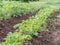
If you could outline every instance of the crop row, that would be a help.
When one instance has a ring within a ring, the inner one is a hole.
[[[18,16],[19,15],[20,16],[25,13],[31,12],[32,13],[38,9],[39,7],[40,9],[41,3],[39,2],[35,2],[23,3],[22,1],[22,3],[18,1],[17,2],[15,1],[4,1],[0,2],[0,19],[1,19],[5,18],[4,19],[8,18],[12,16]]]
[[[5,19],[6,19],[12,16],[19,16],[17,15],[22,16],[22,14],[28,13],[29,12],[33,13],[39,8],[43,7],[45,3],[46,4],[48,2],[42,3],[44,2],[32,2],[26,3],[18,1],[17,2],[15,1],[0,1],[0,20],[4,18]],[[49,2],[48,4],[50,4]]]
[[[38,15],[37,13],[35,17],[33,16],[26,20],[23,20],[22,23],[20,23],[14,26],[14,27],[16,30],[14,33],[10,32],[9,33],[7,37],[5,39],[6,41],[1,43],[1,45],[22,45],[22,43],[26,40],[31,40],[33,35],[36,35],[37,37],[38,32],[42,31],[42,29],[41,25],[43,24],[44,28],[44,31],[46,31],[46,20],[48,16],[50,16],[51,13],[59,9],[60,8],[52,7],[48,7],[50,8],[44,7],[46,8],[42,8],[38,13]]]

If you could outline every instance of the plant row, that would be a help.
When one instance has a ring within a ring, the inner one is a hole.
[[[1,45],[22,45],[25,40],[31,40],[33,35],[36,35],[37,37],[38,32],[42,31],[42,27],[41,26],[43,23],[44,29],[43,31],[46,31],[46,24],[47,26],[46,21],[47,17],[50,16],[51,13],[59,9],[60,8],[52,7],[48,7],[50,8],[44,7],[46,8],[42,8],[38,13],[38,15],[37,13],[35,17],[33,16],[26,20],[23,20],[22,23],[17,24],[13,27],[17,30],[13,33],[11,32],[10,31],[7,37],[5,39],[6,41],[1,43]]]
[[[17,2],[15,1],[1,1],[0,4],[0,19],[1,19],[5,18],[4,19],[8,18],[12,16],[18,16],[19,15],[20,16],[25,13],[31,12],[31,13],[35,12],[38,8],[40,8],[41,5],[40,2],[35,2],[23,3],[22,1],[22,3],[18,1]]]

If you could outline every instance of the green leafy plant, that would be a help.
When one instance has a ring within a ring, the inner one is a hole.
[[[55,5],[53,6],[53,5],[47,5],[47,4],[45,6],[41,6],[42,7],[42,9],[40,9],[40,11],[36,14],[36,16],[33,16],[26,20],[23,20],[22,23],[17,24],[14,27],[17,30],[14,33],[12,33],[11,32],[7,34],[7,37],[4,40],[6,40],[5,42],[0,43],[0,45],[22,45],[25,40],[31,40],[33,35],[38,35],[38,32],[42,31],[42,28],[41,25],[43,24],[43,31],[46,31],[46,20],[48,16],[50,16],[51,13],[57,10],[60,9],[60,7],[56,5],[56,6]],[[9,16],[9,17],[13,15],[13,16],[18,16],[16,14],[20,14],[28,11],[34,12],[36,9],[40,8],[40,6],[39,5],[40,3],[37,2],[37,3],[35,3],[34,4],[31,2],[28,4],[28,3],[19,3],[14,1],[13,2],[4,2],[3,11],[4,13],[1,14],[3,15],[2,17],[4,18],[4,17],[8,17]],[[9,7],[9,5],[11,6]],[[17,10],[15,11],[15,9]],[[15,5],[13,6],[13,5]],[[20,5],[22,5],[20,6]],[[24,7],[26,7],[24,8]],[[27,7],[29,7],[27,8]],[[9,12],[7,13],[7,12]],[[4,15],[4,14],[6,14]],[[44,5],[44,4],[43,5]],[[8,8],[7,8],[8,7]],[[22,7],[23,7],[23,8]],[[58,8],[57,7],[58,7]],[[2,12],[2,11],[1,11]],[[17,12],[17,13],[16,13]],[[1,16],[1,15],[0,16]]]
[[[31,40],[33,35],[37,35],[37,31],[38,32],[42,31],[41,24],[43,24],[46,29],[46,20],[49,15],[54,11],[58,10],[60,8],[54,8],[56,7],[52,8],[53,7],[47,8],[48,7],[41,9],[38,13],[38,15],[37,13],[35,17],[33,16],[31,17],[27,20],[23,20],[22,23],[20,23],[14,26],[14,28],[17,30],[13,33],[10,32],[7,37],[8,38],[5,38],[6,41],[1,43],[1,45],[10,45],[8,44],[13,45],[22,45],[22,43],[26,40]]]
[[[2,18],[6,19],[12,16],[17,16],[15,17],[20,16],[22,16],[22,14],[29,12],[33,13],[38,9],[40,8],[40,4],[39,6],[40,2],[39,3],[37,2],[38,3],[34,2],[24,3],[25,2],[20,3],[19,1],[15,2],[17,1],[3,1],[1,2],[0,3],[0,18],[4,19]]]

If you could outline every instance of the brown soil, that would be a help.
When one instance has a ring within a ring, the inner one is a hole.
[[[51,14],[52,16],[48,18],[52,19],[52,21],[47,19],[47,32],[43,32],[43,31],[38,34],[38,36],[33,36],[32,40],[28,41],[26,41],[22,44],[25,45],[60,45],[60,23],[59,25],[60,21],[60,16],[58,19],[58,17],[60,13],[60,11],[56,11],[58,12],[53,12],[55,13]],[[54,20],[55,20],[55,21],[54,22]]]
[[[23,21],[21,20],[25,20],[32,16],[36,16],[35,15],[39,10],[35,11],[33,14],[31,13],[30,12],[25,14],[21,16],[16,17],[12,17],[9,19],[4,20],[0,21],[0,42],[1,42],[5,41],[2,39],[5,38],[9,32],[14,32],[15,30],[13,27],[14,25],[19,23]]]

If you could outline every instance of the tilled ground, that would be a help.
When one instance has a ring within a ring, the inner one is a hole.
[[[53,19],[51,22],[50,20],[47,20],[47,30],[49,30],[47,32],[41,32],[38,34],[38,36],[33,36],[32,40],[29,41],[26,41],[23,43],[23,45],[60,45],[60,17],[59,17],[60,15],[59,14],[60,14],[59,10],[58,12],[54,12],[50,18]],[[55,21],[54,21],[55,20]]]

